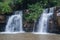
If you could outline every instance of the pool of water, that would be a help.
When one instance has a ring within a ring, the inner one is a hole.
[[[60,40],[60,35],[54,34],[45,34],[41,35],[43,34],[38,34],[26,33],[19,33],[17,34],[0,34],[0,40]]]

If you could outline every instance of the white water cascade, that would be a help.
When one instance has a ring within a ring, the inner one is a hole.
[[[6,33],[12,33],[10,32],[15,33],[13,32],[18,33],[23,33],[24,31],[23,32],[22,21],[22,11],[17,11],[13,14],[15,15],[10,16],[7,23],[5,30]]]
[[[49,10],[49,14],[48,11],[48,9],[45,9],[41,15],[41,18],[40,16],[39,21],[37,25],[37,32],[32,32],[35,34],[47,34],[48,32],[47,33],[48,25],[49,18],[52,14],[53,16],[54,8],[50,8]]]

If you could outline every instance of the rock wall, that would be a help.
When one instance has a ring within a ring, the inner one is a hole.
[[[55,8],[53,16],[53,32],[58,33],[60,33],[60,7],[58,6],[59,7],[55,7]]]
[[[55,7],[53,15],[51,16],[48,23],[50,24],[48,24],[49,28],[48,26],[48,32],[55,33],[60,33],[60,7]]]

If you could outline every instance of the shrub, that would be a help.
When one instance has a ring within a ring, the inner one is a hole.
[[[25,15],[25,19],[28,20],[32,20],[36,21],[38,17],[39,17],[42,12],[42,8],[43,9],[41,5],[39,3],[35,3],[37,4],[28,5],[28,10],[30,11],[26,14]]]
[[[3,2],[0,2],[0,14],[2,14],[7,13],[12,11],[12,10],[8,4]]]

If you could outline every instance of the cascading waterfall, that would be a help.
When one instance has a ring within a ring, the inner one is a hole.
[[[13,14],[15,15],[10,16],[7,23],[6,27],[5,32],[20,32],[20,33],[25,31],[23,31],[22,22],[22,11],[17,11]]]
[[[48,9],[45,9],[41,15],[41,18],[40,16],[39,21],[37,25],[37,32],[32,32],[35,34],[44,34],[49,33],[47,31],[49,26],[48,25],[49,18],[52,14],[53,16],[54,8],[50,8],[49,10],[49,14],[48,11]]]

